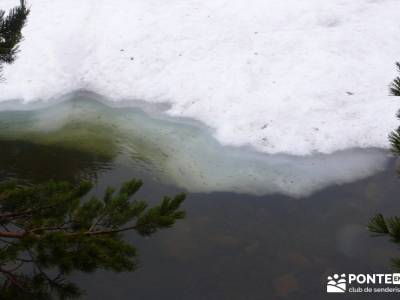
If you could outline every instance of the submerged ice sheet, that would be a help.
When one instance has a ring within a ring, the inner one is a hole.
[[[0,105],[0,139],[27,140],[42,144],[52,144],[94,152],[112,157],[124,157],[126,164],[139,164],[157,178],[166,183],[173,184],[193,192],[230,191],[260,195],[265,194],[280,193],[296,197],[308,195],[329,185],[349,182],[369,176],[384,168],[388,158],[386,151],[374,149],[355,149],[336,152],[332,154],[319,154],[303,157],[299,156],[262,154],[246,148],[223,146],[211,136],[212,131],[200,124],[184,119],[166,118],[161,115],[145,113],[140,109],[132,107],[113,107],[95,100],[100,97],[92,94],[82,93],[71,95],[69,99],[52,106],[33,110],[10,110],[10,105]]]
[[[213,128],[215,137],[223,144],[238,146],[250,145],[258,151],[270,153],[309,154],[313,152],[327,153],[357,147],[387,147],[387,134],[396,126],[395,114],[399,104],[388,96],[388,85],[395,76],[394,64],[400,57],[399,0],[201,0],[90,0],[80,1],[58,0],[30,0],[31,13],[18,60],[3,70],[7,83],[2,83],[0,100],[21,99],[28,102],[37,99],[49,100],[55,96],[79,89],[91,90],[115,100],[138,99],[154,103],[168,102],[172,107],[167,111],[171,115],[195,118]],[[1,8],[8,8],[18,4],[18,0],[1,0]]]

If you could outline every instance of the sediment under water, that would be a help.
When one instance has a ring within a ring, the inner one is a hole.
[[[235,148],[220,145],[213,137],[213,131],[200,123],[185,119],[174,119],[155,109],[151,111],[135,106],[118,107],[95,93],[78,92],[66,96],[51,105],[29,105],[6,103],[0,104],[0,139],[4,141],[9,140],[27,141],[41,145],[53,145],[66,149],[73,149],[107,158],[119,157],[129,164],[146,170],[161,182],[174,185],[192,192],[209,192],[222,191],[253,194],[259,195],[277,193],[298,197],[305,196],[332,184],[340,184],[367,177],[384,169],[388,156],[386,151],[378,149],[351,149],[330,154],[316,154],[307,156],[277,155],[270,155],[257,152],[248,147]]]
[[[398,247],[385,238],[371,237],[366,226],[374,214],[379,212],[387,216],[399,215],[400,207],[396,197],[400,192],[400,182],[396,175],[393,158],[384,171],[359,181],[328,187],[310,196],[297,199],[282,195],[267,195],[259,196],[226,192],[222,193],[189,193],[183,207],[187,213],[187,217],[168,230],[158,232],[150,238],[143,238],[130,233],[125,236],[139,249],[140,268],[135,272],[119,274],[101,271],[90,274],[72,274],[71,279],[86,292],[82,299],[171,299],[224,299],[261,299],[319,300],[326,298],[326,277],[336,273],[390,273],[390,258],[398,258]],[[3,140],[0,144],[0,179],[16,179],[31,182],[42,182],[51,178],[61,180],[71,180],[82,177],[91,178],[96,183],[93,193],[101,198],[107,186],[119,187],[121,183],[134,177],[143,179],[144,185],[134,198],[147,200],[151,205],[159,202],[164,195],[173,195],[183,190],[175,186],[162,184],[147,171],[128,163],[123,154],[113,158],[55,145],[44,145],[31,142]],[[348,294],[346,299],[377,299],[375,295],[359,294]],[[385,298],[393,299],[399,296],[385,294]]]

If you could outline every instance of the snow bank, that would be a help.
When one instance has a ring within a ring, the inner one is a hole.
[[[94,91],[115,100],[139,99],[153,103],[167,102],[171,104],[169,115],[195,118],[213,128],[215,137],[223,144],[239,146],[250,145],[259,151],[271,153],[309,154],[315,152],[327,153],[354,147],[387,147],[387,133],[396,126],[395,113],[400,104],[394,97],[388,97],[387,85],[395,76],[394,62],[400,59],[399,0],[181,0],[73,0],[29,0],[32,8],[19,59],[3,70],[7,81],[1,84],[0,100],[19,99],[29,102],[40,99],[49,100],[74,90],[84,89]],[[1,8],[8,8],[17,4],[17,0],[1,0]]]

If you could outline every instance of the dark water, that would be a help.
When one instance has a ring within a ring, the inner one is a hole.
[[[392,298],[386,294],[373,295],[369,297],[365,294],[326,295],[326,277],[335,273],[391,273],[389,258],[400,256],[400,250],[384,238],[371,237],[365,226],[377,211],[389,215],[400,214],[400,180],[396,177],[394,159],[387,170],[367,179],[349,184],[329,187],[307,198],[295,199],[278,195],[272,195],[260,197],[230,193],[190,194],[184,206],[188,217],[171,229],[163,231],[147,239],[135,236],[128,236],[140,251],[141,268],[133,273],[116,274],[109,272],[97,272],[93,274],[75,274],[73,279],[87,292],[83,299],[300,299],[344,298],[349,299],[370,299]],[[113,161],[97,156],[50,146],[41,146],[26,142],[2,141],[0,145],[0,179],[17,178],[35,182],[51,179],[73,179],[77,177],[89,177],[97,182],[95,193],[102,193],[106,185],[118,185],[125,180],[135,177],[141,177],[146,183],[137,196],[154,204],[167,194],[172,195],[182,190],[156,182],[148,173],[124,164],[124,160],[118,158]]]

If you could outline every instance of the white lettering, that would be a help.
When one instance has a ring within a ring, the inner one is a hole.
[[[388,284],[392,284],[392,274],[385,274],[385,283]]]
[[[363,274],[358,274],[356,277],[357,282],[360,284],[364,284],[366,281],[367,277]]]
[[[348,279],[349,283],[351,283],[356,280],[356,275],[354,274],[350,274],[348,275],[349,281]]]
[[[394,284],[400,284],[400,273],[396,273],[392,274],[393,285]]]

